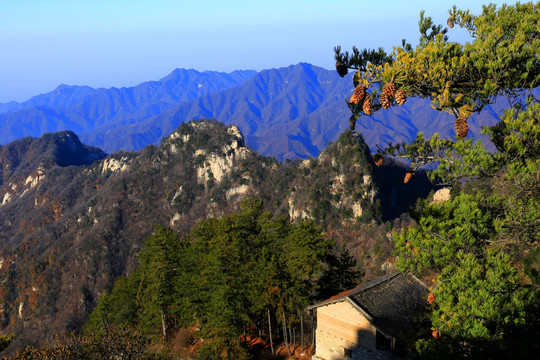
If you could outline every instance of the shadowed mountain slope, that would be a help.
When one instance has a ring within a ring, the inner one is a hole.
[[[61,167],[77,165],[88,165],[97,160],[103,159],[107,156],[102,150],[82,144],[77,136],[72,131],[65,131],[56,133],[48,133],[39,138],[26,137],[15,141],[5,146],[0,146],[0,187],[7,181],[13,180],[15,178],[28,176],[29,173],[39,168],[46,168],[56,165]]]

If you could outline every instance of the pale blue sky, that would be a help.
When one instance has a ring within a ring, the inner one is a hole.
[[[176,68],[192,68],[200,71],[211,70],[228,72],[238,69],[251,69],[258,70],[281,67],[305,61],[326,68],[333,68],[333,47],[337,45],[349,50],[354,44],[360,48],[375,48],[381,46],[389,51],[405,37],[414,44],[418,39],[417,23],[422,9],[437,22],[445,23],[449,10],[453,4],[478,14],[484,1],[388,0],[369,1],[361,0],[324,1],[308,0],[239,1],[107,0],[0,0],[0,102],[23,101],[35,95],[53,90],[58,84],[85,85],[95,87],[132,86],[145,81],[160,79]],[[455,28],[451,33],[451,39],[465,40],[464,34]]]

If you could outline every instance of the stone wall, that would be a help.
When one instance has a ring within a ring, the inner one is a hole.
[[[311,360],[376,360],[399,359],[398,355],[388,352],[376,349],[376,338],[377,330],[362,313],[351,305],[348,301],[344,301],[338,302],[317,308],[316,351]]]
[[[346,350],[351,350],[352,353],[357,353],[353,350],[360,346],[375,349],[376,343],[376,330],[364,316],[347,301],[343,301],[317,308],[316,350],[315,356],[321,359],[328,360],[334,360],[347,358]]]

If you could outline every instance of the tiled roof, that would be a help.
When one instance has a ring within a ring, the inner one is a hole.
[[[427,288],[422,282],[412,275],[399,273],[378,278],[362,284],[353,289],[345,291],[326,300],[309,307],[311,309],[332,304],[341,301],[348,301],[353,303],[360,311],[366,315],[373,325],[388,335],[395,336],[402,330],[409,328],[418,312],[425,309]]]

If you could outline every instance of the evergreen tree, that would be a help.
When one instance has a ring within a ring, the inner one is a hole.
[[[152,235],[145,240],[145,247],[139,254],[140,266],[127,277],[118,280],[110,293],[100,299],[97,306],[86,325],[87,331],[107,331],[109,326],[118,326],[124,324],[135,325],[146,334],[161,334],[162,339],[167,340],[168,329],[173,321],[173,306],[176,300],[175,285],[182,265],[181,261],[186,251],[187,243],[180,241],[177,233],[161,226],[156,226]]]
[[[320,285],[317,297],[320,299],[326,299],[344,290],[354,288],[360,281],[362,274],[361,270],[356,268],[356,261],[354,258],[346,248],[339,248],[329,254],[325,260],[327,267],[319,281]]]
[[[285,217],[272,217],[271,213],[263,210],[262,200],[247,199],[242,202],[241,213],[201,221],[183,241],[172,231],[157,225],[153,234],[145,241],[145,247],[139,255],[140,266],[129,276],[118,281],[109,295],[101,298],[87,325],[88,330],[106,331],[110,327],[126,324],[134,325],[145,334],[157,335],[166,340],[172,329],[196,325],[200,327],[202,337],[206,339],[200,353],[200,359],[218,357],[239,359],[248,356],[245,348],[239,341],[239,336],[254,327],[263,332],[272,327],[276,328],[277,323],[268,323],[278,321],[286,329],[299,323],[299,313],[316,298],[318,287],[328,288],[320,280],[337,278],[333,271],[346,271],[355,264],[341,255],[339,267],[329,264],[330,259],[339,259],[333,252],[331,240],[323,237],[321,231],[311,222],[292,223]]]
[[[101,334],[108,332],[109,328],[127,324],[136,324],[138,321],[138,306],[136,300],[137,293],[141,277],[141,270],[139,267],[127,277],[120,277],[115,283],[113,288],[109,294],[100,298],[96,307],[89,317],[85,327],[85,331]]]
[[[540,85],[540,52],[539,3],[518,3],[513,6],[504,5],[498,10],[495,5],[484,6],[482,14],[474,16],[467,11],[451,9],[448,24],[461,26],[470,32],[473,41],[464,45],[448,41],[447,29],[433,24],[430,18],[421,14],[420,25],[421,39],[416,49],[404,42],[390,57],[382,51],[353,51],[352,56],[336,47],[336,59],[357,71],[354,80],[374,101],[372,111],[404,102],[406,96],[430,97],[434,109],[451,112],[456,118],[456,141],[441,139],[436,135],[426,140],[420,133],[412,144],[391,145],[380,152],[411,159],[413,170],[436,161],[436,169],[430,173],[431,180],[453,185],[451,200],[442,203],[422,202],[411,213],[417,224],[394,235],[398,269],[434,277],[432,289],[427,301],[431,307],[432,330],[414,346],[419,356],[426,358],[465,358],[482,359],[531,358],[539,352],[537,339],[540,335],[539,239],[540,235],[540,105],[530,92]],[[513,106],[502,117],[500,123],[483,131],[496,147],[496,152],[487,151],[481,142],[465,138],[467,127],[466,119],[474,112],[478,112],[501,96],[507,96]],[[355,120],[363,112],[356,98],[351,98],[351,109]],[[530,94],[524,103],[522,95]]]
[[[403,40],[403,46],[397,47],[391,55],[386,54],[383,49],[361,51],[354,47],[352,53],[342,52],[340,47],[335,47],[335,57],[338,63],[356,71],[354,77],[354,86],[361,86],[363,96],[371,101],[370,113],[389,106],[403,104],[407,96],[417,96],[431,99],[433,108],[451,113],[457,118],[467,119],[473,112],[479,112],[488,104],[495,102],[498,96],[508,96],[511,100],[529,92],[540,84],[540,63],[538,56],[540,45],[538,22],[539,3],[529,2],[512,6],[504,5],[499,9],[493,4],[484,7],[481,15],[475,16],[466,11],[453,8],[450,12],[449,24],[457,25],[467,30],[475,41],[464,44],[449,41],[446,28],[433,24],[432,19],[422,12],[419,24],[421,35],[419,45],[414,48]],[[349,101],[354,119],[358,119],[365,112],[361,101]]]
[[[145,327],[154,328],[157,320],[159,321],[163,338],[166,342],[167,338],[167,332],[171,318],[171,308],[174,302],[175,296],[174,288],[177,275],[180,270],[180,256],[185,250],[184,243],[180,241],[178,234],[171,230],[160,226],[156,226],[153,233],[145,242],[145,251],[141,252],[139,256],[141,263],[141,276],[138,291],[136,297],[141,313],[139,317],[140,326]]]
[[[511,110],[504,115],[500,123],[486,131],[499,150],[495,154],[480,148],[479,144],[470,152],[464,147],[458,150],[463,155],[457,158],[461,163],[444,161],[434,173],[438,177],[447,179],[466,178],[466,184],[449,202],[427,204],[416,212],[417,226],[404,230],[396,239],[396,249],[400,258],[398,265],[401,269],[423,272],[435,270],[438,274],[433,290],[432,319],[434,339],[420,343],[418,349],[429,358],[442,353],[465,358],[505,358],[521,354],[525,357],[538,351],[536,339],[540,334],[540,290],[538,277],[540,226],[540,183],[538,177],[540,170],[540,104],[529,104],[525,110]],[[470,160],[475,166],[465,166]]]

